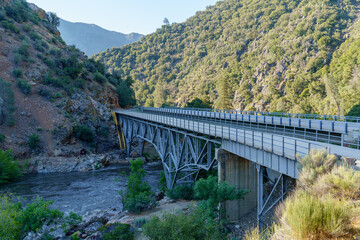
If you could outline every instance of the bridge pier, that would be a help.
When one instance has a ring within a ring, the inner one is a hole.
[[[280,202],[283,201],[287,193],[295,184],[295,180],[286,176],[286,175],[279,173],[241,157],[231,153],[222,149],[217,149],[216,154],[218,162],[218,171],[219,181],[225,181],[231,185],[236,185],[237,189],[247,190],[248,192],[243,199],[228,201],[223,205],[226,211],[226,219],[231,222],[237,221],[257,207],[257,223],[260,229],[263,229],[265,224],[263,220],[264,216],[273,210],[276,205]],[[266,186],[266,191],[264,191],[264,186]]]
[[[236,185],[237,189],[241,189],[249,191],[245,196],[244,199],[241,199],[232,201],[228,201],[225,203],[226,215],[227,220],[233,222],[239,220],[240,218],[248,213],[257,206],[257,171],[256,167],[254,163],[246,159],[233,154],[222,149],[217,149],[216,153],[218,161],[218,171],[219,181],[226,181],[230,185]]]

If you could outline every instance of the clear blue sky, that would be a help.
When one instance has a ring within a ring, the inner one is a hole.
[[[206,6],[213,5],[219,0],[100,0],[28,0],[48,12],[55,12],[59,17],[72,22],[94,23],[106,29],[126,33],[136,32],[143,34],[148,34],[153,32],[162,25],[164,17],[167,17],[171,23],[175,22],[179,23],[194,15],[198,10],[205,10]]]

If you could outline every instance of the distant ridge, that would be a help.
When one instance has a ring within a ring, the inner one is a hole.
[[[120,47],[140,40],[144,35],[136,33],[125,34],[117,32],[104,29],[94,24],[80,23],[75,23],[60,19],[60,25],[58,28],[64,41],[69,45],[74,45],[78,48],[83,51],[89,56],[104,51],[108,48],[116,47]]]

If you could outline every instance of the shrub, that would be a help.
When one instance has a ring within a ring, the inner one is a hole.
[[[319,151],[312,149],[309,155],[307,155],[302,159],[299,157],[297,157],[299,162],[301,163],[299,181],[300,185],[304,186],[308,186],[313,184],[314,182],[318,177],[319,176],[323,174],[329,173],[335,165],[338,158],[334,155],[330,155],[326,150]]]
[[[339,166],[334,168],[331,172],[320,177],[314,184],[311,188],[312,193],[318,196],[322,196],[326,194],[331,194],[334,198],[338,199],[342,199],[359,200],[360,198],[360,172],[348,167],[343,166]]]
[[[17,78],[21,78],[23,75],[23,73],[21,69],[19,68],[15,68],[12,73],[13,73],[13,76]]]
[[[19,220],[20,223],[22,227],[22,231],[27,232],[32,231],[36,232],[36,231],[40,230],[45,223],[50,223],[56,219],[62,218],[63,214],[63,213],[57,210],[53,210],[48,207],[54,202],[50,201],[46,201],[39,197],[38,197],[31,203],[26,205],[26,207],[23,211]]]
[[[0,78],[0,98],[4,101],[3,106],[3,119],[0,118],[0,124],[4,123],[4,122],[8,124],[9,126],[13,126],[15,124],[14,117],[14,113],[16,109],[15,104],[15,99],[14,94],[11,88],[11,83],[6,82]]]
[[[322,198],[313,196],[309,193],[305,191],[297,191],[294,195],[286,200],[283,207],[281,221],[287,226],[282,230],[286,237],[286,239],[324,239],[335,238],[343,236],[348,229],[350,222],[350,215],[351,209],[348,202],[334,199],[329,195],[327,195]]]
[[[144,163],[141,159],[137,159],[130,162],[131,166],[130,167],[131,170],[127,184],[127,188],[125,193],[122,191],[119,192],[124,208],[130,212],[137,213],[148,209],[155,205],[155,200],[151,188],[148,183],[146,183],[143,179],[145,176],[145,171],[143,168]]]
[[[27,81],[20,79],[18,79],[17,84],[17,85],[24,94],[27,95],[31,93],[32,88],[30,84],[28,83],[27,82]]]
[[[16,205],[12,203],[10,198],[6,195],[0,195],[0,239],[5,240],[21,239],[21,224],[16,220],[20,218],[21,214],[21,213]]]
[[[39,95],[45,98],[50,101],[54,98],[53,97],[52,93],[48,90],[44,88],[41,88],[38,92]]]
[[[0,184],[7,183],[16,180],[23,175],[21,173],[20,165],[19,163],[15,161],[11,153],[11,151],[6,151],[0,150]]]
[[[37,134],[33,134],[29,136],[28,141],[28,146],[31,148],[29,149],[35,150],[39,148],[40,148],[41,141],[38,135]]]
[[[194,195],[197,199],[202,200],[198,206],[203,213],[210,219],[216,219],[219,215],[221,213],[225,211],[224,209],[218,209],[219,204],[224,202],[228,200],[233,200],[241,198],[247,193],[247,191],[241,190],[236,190],[235,186],[231,186],[227,184],[227,183],[223,181],[219,183],[217,177],[213,176],[209,176],[208,179],[201,179],[196,182],[194,188]]]
[[[7,29],[15,33],[19,33],[19,29],[11,22],[4,20],[0,22],[0,25],[6,29]]]
[[[94,75],[94,80],[99,83],[102,84],[104,84],[107,80],[105,76],[99,72],[96,72]]]
[[[77,125],[76,127],[75,125],[74,131],[75,137],[76,137],[81,140],[87,142],[93,142],[95,137],[95,136],[93,132],[88,126],[84,125]]]
[[[165,173],[166,172],[162,171],[160,173],[159,188],[161,191],[166,192],[168,190],[167,185],[167,183]]]
[[[189,185],[178,185],[171,189],[170,189],[166,192],[168,196],[172,199],[176,199],[174,200],[181,199],[190,200],[194,198],[194,192],[193,188]]]
[[[153,216],[143,227],[144,234],[152,240],[181,240],[185,239],[190,240],[200,240],[221,239],[225,239],[225,235],[220,232],[221,227],[215,223],[210,223],[204,220],[201,213],[196,210],[187,215],[183,213],[179,214],[166,213],[161,216],[161,219],[157,216]]]
[[[68,216],[65,217],[63,222],[62,224],[62,228],[66,234],[69,230],[70,230],[75,226],[81,223],[82,219],[82,217],[71,211]]]
[[[96,131],[97,135],[101,136],[108,137],[109,133],[109,129],[107,125],[101,125],[100,127],[96,129]]]
[[[105,240],[133,240],[134,238],[134,233],[132,232],[129,224],[122,224],[116,223],[118,224],[111,225],[108,229],[104,230],[103,237],[102,239]]]
[[[6,138],[6,136],[2,134],[0,134],[0,143],[4,142]]]

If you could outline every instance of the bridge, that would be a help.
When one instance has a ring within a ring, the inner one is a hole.
[[[192,184],[198,178],[202,171],[208,171],[217,167],[220,180],[236,185],[239,189],[246,189],[250,191],[243,200],[226,202],[227,216],[229,220],[235,220],[249,212],[252,208],[257,207],[258,222],[261,226],[264,217],[278,202],[283,200],[287,192],[295,182],[298,177],[298,159],[308,154],[311,149],[321,150],[326,149],[329,153],[356,159],[360,158],[359,134],[360,126],[360,118],[325,115],[303,114],[292,114],[261,112],[250,112],[230,110],[167,108],[148,108],[143,107],[131,110],[115,110],[113,114],[119,135],[120,146],[131,156],[142,155],[145,142],[152,144],[158,153],[162,161],[168,188],[173,188],[175,184]]]

